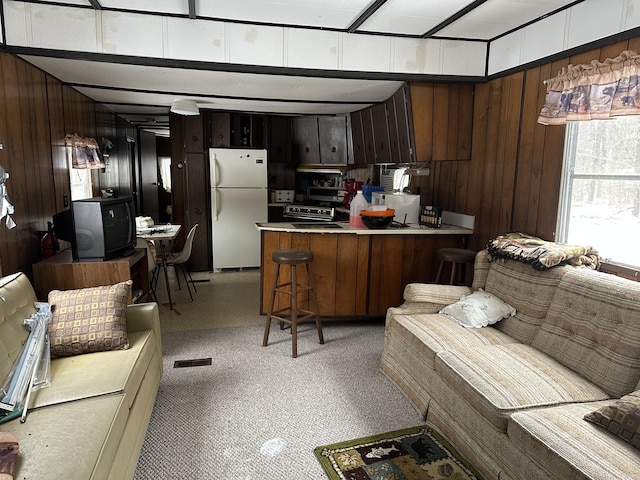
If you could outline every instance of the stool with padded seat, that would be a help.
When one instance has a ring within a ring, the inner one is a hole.
[[[467,264],[471,264],[473,266],[475,260],[476,252],[472,250],[457,248],[442,248],[437,251],[437,255],[440,261],[435,281],[436,284],[439,283],[445,262],[452,263],[451,268],[450,285],[454,285],[455,277],[458,265],[462,265],[462,267],[458,273],[458,282],[463,285],[464,281],[464,274]]]
[[[292,343],[292,358],[297,357],[297,327],[299,323],[310,318],[315,317],[316,326],[318,331],[319,343],[324,344],[321,319],[318,312],[318,306],[316,294],[312,286],[310,267],[313,257],[313,251],[302,249],[291,248],[277,250],[272,253],[272,258],[276,265],[274,274],[273,287],[270,298],[263,341],[263,346],[267,346],[272,317],[279,320],[281,329],[283,329],[285,323],[291,325]],[[274,311],[275,299],[278,292],[290,296],[289,305]],[[280,283],[280,270],[282,265],[289,265],[291,274],[290,282]],[[298,265],[305,265],[308,280],[306,285],[298,283],[297,270]],[[303,308],[298,305],[298,294],[308,292],[309,296],[309,309]]]

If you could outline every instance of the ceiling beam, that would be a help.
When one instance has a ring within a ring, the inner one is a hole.
[[[488,0],[475,0],[464,8],[460,10],[455,14],[446,19],[442,22],[433,28],[422,35],[422,38],[427,38],[431,37],[441,30],[467,14],[483,4]]]
[[[192,19],[196,19],[197,15],[196,10],[195,0],[188,0],[188,4],[189,18]]]
[[[349,33],[353,33],[366,21],[388,0],[374,0],[364,12],[348,27],[347,32]]]
[[[98,0],[88,0],[92,7],[96,10],[102,10],[103,8],[99,2]]]

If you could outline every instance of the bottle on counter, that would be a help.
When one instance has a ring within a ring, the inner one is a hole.
[[[365,226],[360,215],[360,211],[364,209],[368,208],[369,205],[364,196],[362,190],[358,190],[356,196],[351,200],[350,207],[350,220],[349,222],[350,226],[365,228]]]

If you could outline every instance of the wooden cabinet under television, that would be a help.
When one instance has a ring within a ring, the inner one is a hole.
[[[51,290],[67,290],[106,285],[112,285],[123,281],[132,280],[132,303],[139,303],[149,301],[149,275],[146,250],[142,249],[136,249],[132,255],[125,257],[118,257],[111,260],[94,262],[78,261],[73,261],[70,250],[65,250],[51,257],[33,265],[34,287],[37,297],[41,301],[46,301]]]

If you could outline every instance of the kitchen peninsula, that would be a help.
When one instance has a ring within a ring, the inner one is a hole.
[[[266,314],[276,266],[272,259],[272,251],[283,248],[305,248],[314,252],[314,260],[311,267],[314,287],[317,293],[320,315],[324,317],[380,317],[385,315],[388,307],[401,305],[403,288],[410,282],[433,282],[438,265],[436,253],[439,248],[466,246],[468,236],[473,233],[473,229],[444,223],[441,228],[431,228],[415,225],[404,228],[371,229],[352,227],[343,222],[317,223],[257,223],[261,238],[261,313]],[[288,268],[283,270],[285,275],[289,275]],[[281,308],[277,303],[275,308]]]

